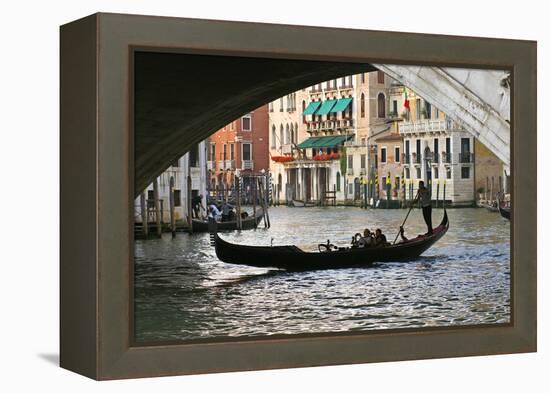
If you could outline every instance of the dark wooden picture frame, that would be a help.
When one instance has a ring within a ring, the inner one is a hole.
[[[265,369],[528,352],[536,351],[536,248],[536,42],[524,41],[233,22],[99,13],[65,25],[61,27],[61,302],[61,366],[96,380]],[[131,70],[132,50],[145,47],[158,52],[192,53],[362,63],[422,64],[480,68],[510,69],[512,75],[511,118],[512,195],[513,205],[511,228],[511,324],[495,325],[365,332],[361,334],[339,334],[235,340],[225,342],[143,346],[134,346],[132,338],[132,276],[133,162]]]

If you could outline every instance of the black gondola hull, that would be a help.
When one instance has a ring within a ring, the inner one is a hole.
[[[447,232],[449,225],[446,211],[441,225],[434,229],[433,235],[417,237],[406,242],[385,247],[369,248],[341,248],[335,251],[319,252],[310,252],[304,251],[295,246],[254,246],[240,245],[227,242],[215,233],[213,235],[214,244],[217,257],[222,261],[227,263],[267,268],[275,268],[294,271],[345,268],[361,266],[367,266],[375,262],[406,261],[416,259],[436,242]]]
[[[259,209],[257,212],[256,217],[251,216],[241,220],[241,230],[248,230],[256,228],[263,218],[264,215],[263,210]],[[193,228],[193,232],[209,232],[209,225],[208,221],[193,219],[192,222]],[[219,222],[216,224],[217,230],[221,232],[237,230],[237,221],[227,221],[225,222]]]
[[[510,212],[510,208],[502,207],[504,206],[499,206],[499,211],[502,217],[506,218],[506,219],[510,220],[510,216],[511,216]]]

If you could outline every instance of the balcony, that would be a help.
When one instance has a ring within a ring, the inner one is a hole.
[[[253,170],[254,168],[254,162],[251,160],[243,160],[242,163],[242,169],[245,170]]]
[[[211,171],[215,171],[216,169],[216,161],[209,161],[211,160],[207,161],[207,169]]]
[[[364,176],[365,174],[366,176],[366,168],[362,168],[361,167],[360,172],[359,174]]]
[[[403,165],[404,164],[409,165],[411,162],[411,156],[412,155],[408,154],[403,153],[402,156]]]
[[[442,153],[442,163],[447,164],[451,164],[452,162],[452,157],[451,153],[443,152]]]
[[[439,164],[440,162],[440,154],[436,152],[434,153],[432,153],[432,160],[431,158],[432,164]]]
[[[224,169],[228,170],[235,169],[235,161],[233,160],[225,160],[224,163]]]
[[[417,165],[422,163],[422,154],[420,153],[412,153],[412,158],[413,164],[417,164]]]
[[[291,154],[292,152],[292,145],[290,144],[286,144],[281,147],[281,153],[286,154]]]
[[[467,152],[461,152],[463,153],[459,153],[459,163],[473,163],[474,161],[474,157],[473,153]]]
[[[448,119],[444,120],[436,119],[435,120],[429,119],[431,120],[424,120],[411,122],[405,121],[400,124],[399,129],[399,134],[414,134],[432,132],[442,132],[451,131],[456,129],[455,123]]]
[[[224,162],[225,161],[221,160],[217,162],[217,168],[221,170],[225,169],[224,168]]]
[[[349,176],[353,176],[354,174],[353,168],[347,168],[346,174]]]

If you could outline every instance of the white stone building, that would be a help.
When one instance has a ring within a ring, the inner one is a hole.
[[[178,160],[157,178],[162,217],[162,222],[166,223],[170,223],[170,206],[169,202],[170,184],[170,178],[174,177],[174,194],[175,216],[176,220],[187,220],[188,210],[188,176],[191,176],[191,196],[203,195],[202,204],[206,207],[207,161],[206,143],[203,141],[193,147],[191,151],[187,153]],[[144,191],[149,213],[149,222],[154,221],[154,187],[151,183]],[[140,196],[135,201],[135,222],[141,222],[141,211]]]

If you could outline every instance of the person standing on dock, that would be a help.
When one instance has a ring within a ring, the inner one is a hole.
[[[422,208],[423,216],[428,229],[427,235],[433,234],[432,221],[432,211],[430,190],[425,187],[424,181],[419,181],[419,187],[416,199],[415,198],[415,203],[418,199]]]

